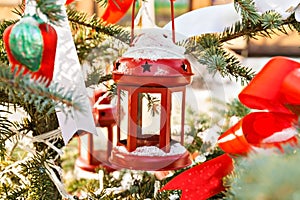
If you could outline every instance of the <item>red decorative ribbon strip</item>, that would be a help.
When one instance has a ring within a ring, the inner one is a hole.
[[[228,154],[240,154],[244,155],[256,148],[262,148],[277,147],[282,150],[281,145],[287,143],[294,145],[298,143],[296,138],[297,130],[292,126],[300,113],[300,63],[294,61],[284,57],[273,57],[240,94],[239,97],[242,103],[251,108],[263,110],[269,110],[264,112],[254,112],[247,115],[236,124],[219,137],[218,142],[219,147],[225,151],[225,154],[185,171],[174,178],[165,185],[161,190],[182,190],[181,200],[194,199],[200,200],[208,198],[224,190],[222,179],[233,170],[233,161]]]
[[[268,110],[270,112],[256,112],[249,114],[242,119],[235,125],[219,137],[218,144],[226,153],[237,154],[246,154],[254,147],[268,148],[271,147],[277,147],[281,150],[281,144],[289,143],[294,144],[298,142],[296,136],[297,132],[293,127],[293,123],[297,121],[296,109],[300,104],[300,72],[300,63],[284,57],[273,57],[239,95],[239,98],[242,103],[251,108],[264,110]]]

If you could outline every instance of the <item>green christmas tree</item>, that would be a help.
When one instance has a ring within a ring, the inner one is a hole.
[[[16,68],[12,72],[7,56],[3,41],[0,39],[0,59],[1,63],[0,72],[1,125],[0,132],[0,199],[63,199],[63,195],[67,195],[62,183],[61,170],[61,151],[64,145],[59,129],[57,118],[55,114],[55,108],[59,107],[67,114],[70,107],[80,110],[80,104],[73,100],[73,94],[67,93],[62,93],[59,85],[48,87],[44,81],[39,79],[34,82],[31,78],[30,74],[24,75]],[[243,37],[248,38],[271,37],[275,33],[287,34],[287,30],[300,32],[300,24],[296,19],[294,13],[285,19],[275,11],[269,11],[261,14],[256,11],[254,0],[234,0],[235,9],[242,14],[242,20],[227,28],[220,34],[213,33],[200,35],[186,39],[177,44],[186,48],[186,54],[192,55],[200,63],[206,66],[209,72],[213,74],[219,73],[222,77],[239,82],[245,85],[255,76],[255,72],[250,68],[243,66],[236,55],[227,51],[223,44],[236,38]],[[86,85],[98,84],[111,79],[111,74],[104,74],[100,69],[104,69],[107,64],[112,65],[116,58],[120,56],[130,44],[130,32],[123,26],[105,23],[102,19],[96,16],[89,17],[84,13],[75,10],[71,4],[66,9],[79,59],[83,65],[86,61],[93,65],[101,52],[99,65],[94,66],[95,70],[87,78]],[[119,193],[111,192],[109,188],[115,188],[121,185],[125,173],[121,172],[118,178],[106,172],[104,176],[104,190],[97,192],[99,182],[83,180],[73,182],[73,189],[69,189],[68,197],[76,199],[76,190],[86,190],[87,195],[86,199],[166,199],[173,195],[179,197],[181,191],[161,192],[154,195],[156,182],[161,186],[185,169],[176,171],[171,177],[160,181],[152,173],[144,172],[137,176],[134,172],[129,172],[133,183],[125,190]],[[204,131],[211,126],[203,115],[196,115],[197,127],[194,123],[195,118],[190,120],[191,128],[190,134],[193,138],[192,144],[188,147],[191,153],[203,150],[206,154],[202,139],[197,136],[198,131]],[[46,0],[37,2],[41,12],[45,14],[51,23],[59,25],[60,15],[60,10],[55,7],[55,0]],[[247,193],[239,192],[239,185],[248,186],[244,181],[248,178],[239,175],[244,168],[243,164],[241,169],[236,172],[239,179],[228,181],[233,187],[232,191],[211,198],[218,199],[226,196],[236,199],[243,199],[242,195]],[[237,102],[233,102],[226,109],[225,114],[220,117],[228,118],[234,116],[241,117],[250,112]],[[8,117],[21,108],[26,115],[18,122]],[[0,36],[3,37],[4,30],[10,25],[18,22],[18,20],[9,21],[3,20],[0,24]],[[261,160],[257,160],[256,163],[244,164],[252,170],[263,165]],[[217,148],[210,152],[206,159],[212,158],[224,152]],[[106,0],[96,0],[98,6],[106,6]],[[14,11],[23,16],[22,7]],[[252,190],[256,192],[258,196],[265,191],[258,191],[257,188]],[[299,196],[297,188],[292,188],[296,196]],[[299,157],[288,155],[287,160]],[[268,162],[277,163],[279,160]],[[279,170],[284,170],[278,165]],[[253,173],[252,179],[257,174]],[[280,185],[276,181],[272,182]]]

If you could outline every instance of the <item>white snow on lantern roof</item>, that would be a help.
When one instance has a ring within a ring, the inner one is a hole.
[[[136,148],[136,150],[132,152],[128,152],[126,148],[123,146],[118,146],[114,148],[117,148],[120,152],[124,153],[139,156],[169,156],[183,154],[187,151],[186,150],[180,143],[173,143],[175,144],[171,144],[170,152],[167,153],[155,146],[145,146]]]
[[[133,46],[129,47],[127,51],[123,55],[123,57],[138,59],[148,59],[152,60],[163,59],[184,59],[185,57],[184,52],[185,54],[185,48],[177,45],[173,43],[172,38],[172,34],[170,31],[160,28],[151,28],[147,29],[140,29],[138,33],[133,42]]]

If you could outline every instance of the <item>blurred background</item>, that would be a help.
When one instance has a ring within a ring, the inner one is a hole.
[[[300,56],[300,51],[299,49],[300,45],[299,34],[295,32],[293,33],[289,33],[289,35],[275,34],[270,38],[266,38],[248,39],[240,38],[230,42],[227,46],[231,49],[245,57],[257,57],[274,56],[278,55],[296,57]],[[203,7],[216,5],[230,3],[233,1],[231,0],[176,0],[174,4],[175,6],[175,15],[178,16],[189,11]],[[163,26],[170,21],[170,0],[154,0],[155,10],[155,21],[158,26]],[[90,15],[97,14],[95,15],[101,16],[104,10],[104,9],[98,6],[97,5],[94,0],[76,0],[71,6],[75,7],[79,10],[85,12]],[[0,20],[7,19],[13,19],[17,17],[11,10],[18,5],[22,0],[0,0]],[[131,9],[129,9],[127,15],[120,20],[117,24],[124,26],[130,26],[130,15]]]

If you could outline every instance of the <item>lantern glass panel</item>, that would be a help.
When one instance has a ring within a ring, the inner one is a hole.
[[[174,92],[170,95],[172,95],[171,114],[171,134],[172,140],[174,140],[180,142],[181,142],[181,138],[182,122],[182,111],[183,107],[182,103],[183,97],[183,92],[181,91],[177,92]]]
[[[88,134],[84,134],[80,135],[80,141],[79,139],[80,145],[80,157],[86,160],[88,160],[86,159],[90,156],[88,155],[92,152],[89,152],[88,144],[90,135]]]
[[[120,141],[125,140],[127,139],[128,127],[129,112],[128,108],[128,104],[129,92],[125,90],[120,90],[120,103],[119,107],[120,123]]]
[[[159,93],[142,93],[142,99],[141,108],[139,109],[139,113],[142,113],[142,125],[141,123],[142,130],[141,128],[142,135],[159,135],[161,126],[160,127],[161,117],[161,94]]]

